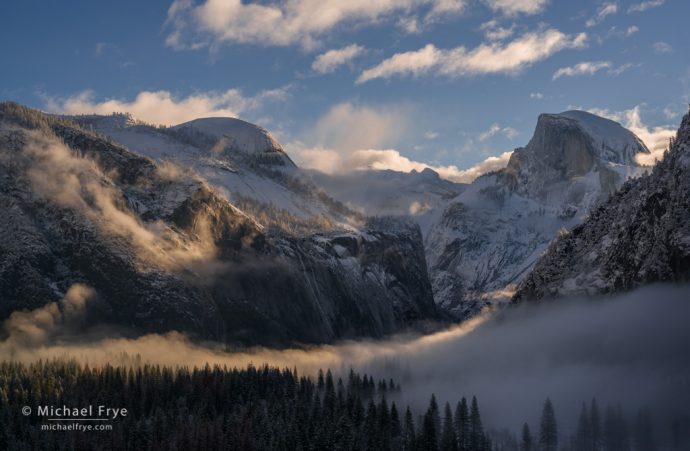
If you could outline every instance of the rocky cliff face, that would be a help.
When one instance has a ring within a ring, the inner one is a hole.
[[[605,203],[593,210],[585,222],[557,239],[521,284],[514,297],[515,301],[549,298],[585,294],[593,295],[629,290],[646,283],[666,281],[680,282],[690,280],[690,113],[684,117],[674,142],[664,159],[656,165],[651,174],[629,181]]]
[[[407,328],[420,321],[437,318],[418,225],[396,220],[367,221],[360,229],[329,229],[302,235],[268,232],[264,225],[231,203],[198,173],[174,170],[155,160],[134,153],[66,119],[50,116],[9,103],[0,105],[0,234],[0,319],[19,309],[31,309],[60,298],[74,282],[94,287],[99,297],[98,319],[138,333],[180,330],[201,337],[240,343],[286,344],[294,342],[325,342],[345,337],[378,336]]]
[[[630,177],[641,172],[634,159],[637,153],[649,153],[643,143],[633,134],[616,123],[582,111],[570,111],[559,114],[544,114],[539,117],[534,134],[527,146],[515,150],[506,168],[479,178],[436,213],[425,239],[425,244],[436,302],[459,319],[479,311],[486,302],[509,299],[518,283],[525,277],[541,254],[560,229],[570,229],[580,223],[592,207],[603,201]]]

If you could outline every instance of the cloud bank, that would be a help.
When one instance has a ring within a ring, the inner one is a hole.
[[[325,116],[319,119],[306,138],[308,145],[301,141],[289,143],[287,147],[290,153],[295,156],[301,167],[318,170],[329,174],[344,173],[357,170],[391,170],[403,172],[420,171],[426,168],[434,169],[442,178],[457,182],[469,183],[485,172],[496,170],[506,166],[512,152],[506,152],[496,157],[490,157],[468,169],[461,169],[454,165],[446,166],[421,162],[401,154],[394,146],[404,141],[404,133],[411,121],[406,107],[395,107],[377,108],[356,105],[347,102],[333,106]],[[485,140],[499,132],[509,137],[515,137],[515,130],[509,127],[500,127],[494,124],[498,129],[490,128],[485,134]]]
[[[232,89],[222,92],[204,92],[192,94],[185,97],[174,96],[171,92],[163,90],[155,91],[143,91],[137,94],[133,100],[113,99],[97,101],[92,91],[84,91],[76,95],[62,99],[51,97],[46,97],[46,108],[51,112],[67,114],[110,114],[114,112],[129,112],[138,119],[155,124],[173,125],[203,117],[224,116],[235,117],[247,111],[257,110],[267,103],[285,100],[289,94],[289,86],[277,89],[261,91],[254,96],[245,96],[239,89]]]
[[[379,78],[387,79],[397,75],[419,76],[430,72],[435,75],[453,77],[503,73],[512,74],[517,73],[537,62],[547,58],[559,51],[570,48],[583,48],[586,44],[587,36],[584,32],[574,36],[565,34],[554,28],[540,31],[527,33],[507,43],[497,42],[484,43],[473,49],[469,50],[462,46],[447,50],[439,49],[431,43],[416,51],[399,53],[362,72],[355,83],[361,84]]]
[[[553,74],[552,79],[555,80],[564,76],[570,77],[580,75],[592,75],[601,70],[611,68],[612,63],[608,61],[596,61],[594,62],[581,62],[572,66],[560,68]]]
[[[196,6],[191,0],[175,0],[168,11],[167,24],[170,30],[165,43],[176,49],[192,49],[224,43],[236,43],[278,46],[299,45],[308,49],[314,48],[324,35],[343,25],[359,26],[372,24],[395,17],[406,17],[413,13],[424,13],[427,23],[445,15],[463,11],[465,0],[355,0],[351,1],[329,0],[303,0],[271,1],[259,3],[246,3],[239,0],[208,0]]]
[[[484,0],[485,3],[493,10],[509,16],[513,16],[518,14],[533,15],[542,12],[549,2],[548,0]]]
[[[349,63],[364,52],[365,48],[356,44],[353,44],[342,48],[330,50],[316,57],[312,65],[312,69],[319,74],[331,73],[341,66]]]
[[[139,355],[144,362],[172,365],[202,366],[207,363],[242,367],[249,363],[295,368],[301,373],[314,374],[318,368],[329,368],[342,375],[351,368],[385,378],[394,377],[404,387],[398,403],[411,405],[419,411],[425,407],[432,391],[442,406],[445,401],[455,402],[462,396],[477,396],[481,404],[483,417],[488,427],[518,429],[526,419],[536,431],[541,404],[547,396],[552,398],[563,437],[573,432],[581,402],[596,397],[601,405],[621,403],[628,412],[649,405],[660,423],[669,424],[667,416],[686,411],[690,396],[690,362],[683,357],[690,353],[688,286],[652,286],[613,298],[589,300],[570,299],[544,304],[529,304],[488,313],[444,331],[422,337],[400,336],[380,341],[352,341],[339,344],[280,350],[257,348],[232,353],[224,352],[220,344],[191,342],[181,334],[149,335],[136,339],[114,338],[87,338],[82,342],[38,339],[28,342],[15,340],[16,327],[5,328],[10,337],[0,343],[0,357],[26,361],[69,355],[92,364],[106,363],[132,363],[122,354]]]

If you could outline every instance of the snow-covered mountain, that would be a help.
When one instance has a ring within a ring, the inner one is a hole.
[[[521,284],[514,297],[515,301],[558,297],[582,294],[594,295],[629,290],[644,284],[656,282],[681,282],[690,280],[690,112],[683,119],[675,139],[664,159],[656,165],[651,173],[629,181],[606,202],[594,209],[583,224],[560,236],[552,245]]]
[[[431,170],[407,174],[369,171],[333,178],[322,177],[314,179],[336,198],[353,208],[361,208],[369,214],[382,213],[407,215],[421,225],[436,304],[460,320],[478,312],[489,301],[510,299],[516,286],[526,275],[560,230],[573,228],[585,218],[589,210],[618,189],[626,179],[643,171],[635,162],[635,154],[649,152],[644,144],[632,133],[617,123],[582,111],[567,111],[559,114],[544,114],[539,117],[533,137],[527,145],[514,151],[506,168],[483,176],[468,185],[443,181]]]
[[[514,151],[506,168],[480,177],[449,203],[442,212],[435,212],[436,218],[424,240],[436,302],[459,318],[466,317],[481,308],[488,301],[509,299],[515,287],[526,275],[539,257],[561,229],[570,229],[581,222],[593,206],[602,201],[622,185],[626,179],[641,172],[635,161],[635,154],[649,152],[639,138],[615,122],[581,111],[569,111],[559,114],[543,114],[539,117],[533,137],[527,145]]]
[[[264,149],[260,139],[239,140],[223,146],[219,156],[213,139],[199,141],[179,137],[179,130],[160,129],[138,123],[127,115],[78,117],[80,125],[68,118],[47,115],[12,103],[1,103],[0,108],[0,242],[0,320],[20,309],[32,309],[61,298],[71,285],[79,282],[95,289],[99,299],[97,315],[100,320],[141,333],[180,330],[202,337],[232,342],[278,344],[297,342],[326,342],[345,337],[380,336],[438,318],[427,273],[421,234],[417,225],[404,219],[356,217],[357,227],[339,226],[332,218],[350,218],[347,208],[290,178],[291,162],[278,147]],[[253,137],[266,133],[259,128],[238,124]],[[328,215],[329,223],[317,222],[311,215],[321,212]],[[260,209],[257,198],[282,203]],[[254,158],[254,150],[274,154],[271,158]],[[233,189],[255,196],[246,201]],[[254,149],[237,142],[255,142]]]
[[[236,157],[240,154],[246,155],[250,161],[254,161],[260,164],[283,166],[294,168],[294,164],[274,137],[264,128],[236,118],[222,117],[197,119],[172,127],[171,131],[181,138],[196,144],[208,139],[209,149],[214,153],[220,155],[229,155]]]
[[[432,169],[427,168],[419,172],[414,170],[409,173],[387,170],[359,170],[344,174],[326,174],[316,171],[309,172],[308,176],[314,183],[344,202],[350,208],[369,216],[384,215],[409,216],[419,223],[424,234],[429,225],[427,220],[431,217],[428,213],[446,205],[449,200],[456,197],[466,188],[466,184],[456,183],[443,179]]]
[[[128,114],[114,114],[109,116],[95,115],[69,117],[86,129],[94,131],[138,154],[152,158],[159,163],[192,170],[200,177],[212,184],[228,201],[265,216],[289,216],[292,221],[331,222],[344,226],[357,221],[357,216],[300,177],[298,169],[272,135],[263,128],[238,119],[230,118],[207,118],[195,120],[172,127],[155,127],[138,121]]]

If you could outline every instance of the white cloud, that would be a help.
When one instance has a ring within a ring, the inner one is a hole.
[[[663,113],[666,118],[666,119],[671,120],[677,118],[681,113],[677,111],[673,108],[670,106],[668,106],[663,109]]]
[[[433,3],[431,9],[425,17],[425,22],[429,23],[441,17],[451,14],[455,14],[459,13],[463,11],[466,5],[465,0],[438,0]]]
[[[655,8],[661,6],[665,3],[665,0],[648,0],[650,1],[645,1],[635,4],[631,5],[628,9],[628,13],[635,12],[643,12],[649,9]]]
[[[411,121],[409,112],[406,107],[391,105],[384,107],[374,107],[346,102],[335,105],[322,117],[317,121],[305,138],[309,143],[309,147],[337,149],[344,152],[351,152],[359,149],[376,148],[384,148],[396,145],[401,140]]]
[[[424,135],[426,139],[431,140],[432,140],[436,139],[439,135],[439,133],[435,131],[427,131]]]
[[[597,108],[586,110],[592,113],[619,122],[625,127],[637,135],[645,144],[651,152],[649,155],[645,154],[637,154],[637,161],[642,164],[651,165],[655,164],[656,160],[662,160],[664,150],[668,147],[669,138],[676,135],[676,127],[669,125],[653,126],[649,126],[643,123],[641,116],[641,108],[645,105],[641,104],[627,110],[619,111],[612,111],[605,109],[597,109]]]
[[[615,2],[606,2],[598,9],[596,14],[586,22],[586,27],[592,27],[602,22],[607,16],[615,14],[618,12],[618,4]]]
[[[539,13],[543,10],[548,3],[548,0],[484,0],[485,2],[492,10],[497,11],[510,16],[522,13],[523,14],[531,15]]]
[[[397,25],[407,33],[412,34],[421,33],[422,29],[417,18],[415,17],[404,17],[399,19]]]
[[[235,117],[243,112],[258,109],[266,102],[283,100],[288,96],[289,86],[279,89],[263,91],[252,97],[245,97],[240,90],[232,89],[222,92],[207,92],[192,94],[185,97],[176,97],[168,91],[141,91],[133,100],[109,99],[102,101],[96,101],[92,91],[84,91],[74,96],[61,99],[46,97],[47,108],[49,111],[68,114],[110,114],[114,112],[128,112],[137,118],[150,123],[172,125],[201,117],[218,116],[228,116]]]
[[[625,33],[625,36],[628,37],[638,32],[639,32],[639,27],[633,25],[633,26],[628,27]]]
[[[478,141],[482,142],[500,133],[504,135],[509,139],[515,138],[518,134],[517,130],[511,127],[501,127],[499,124],[495,123],[491,125],[489,129],[482,133],[478,137]]]
[[[312,65],[312,69],[318,73],[323,74],[334,72],[340,66],[349,63],[364,52],[365,48],[356,44],[353,44],[342,48],[330,50],[316,57]]]
[[[626,63],[614,68],[612,68],[607,71],[608,74],[613,76],[617,76],[621,74],[631,68],[639,66],[639,64],[627,63]]]
[[[426,21],[432,21],[442,16],[462,11],[466,0],[298,0],[270,1],[259,3],[245,3],[240,0],[208,0],[197,6],[189,0],[175,0],[169,9],[166,24],[171,30],[166,39],[166,44],[177,49],[192,48],[225,42],[284,46],[298,44],[306,48],[313,48],[320,37],[337,27],[346,24],[371,24],[398,14],[408,16],[412,11],[427,10]]]
[[[396,54],[375,66],[364,71],[356,81],[360,84],[378,78],[389,78],[395,75],[407,75],[418,76],[434,70],[435,74],[453,77],[468,75],[500,73],[516,73],[538,61],[542,60],[561,50],[568,48],[580,48],[586,45],[587,36],[584,32],[572,37],[554,29],[548,29],[542,31],[527,33],[507,43],[494,42],[484,43],[471,50],[461,47],[448,50],[437,49],[432,43],[419,50]]]
[[[425,163],[406,157],[393,147],[397,143],[404,142],[403,134],[411,120],[409,112],[404,107],[390,106],[379,108],[342,103],[334,106],[318,121],[303,141],[290,142],[285,146],[301,167],[314,169],[329,173],[344,173],[355,170],[369,169],[378,170],[388,169],[405,172],[430,168],[438,172],[441,177],[454,181],[468,182],[485,172],[503,167],[507,164],[510,152],[497,157],[491,157],[469,169],[463,170],[454,165],[446,166]],[[509,127],[499,128],[503,134],[513,134]],[[432,131],[426,134],[427,139],[434,139],[438,133]]]
[[[639,28],[635,25],[630,26],[625,29],[620,29],[615,25],[610,28],[605,37],[606,38],[610,38],[615,37],[623,39],[623,38],[627,38],[639,32]],[[604,42],[602,38],[600,38],[600,42]]]
[[[539,92],[532,92],[534,93],[530,93],[530,98],[533,99],[539,99],[539,100],[544,98],[544,97],[543,93]]]
[[[566,76],[588,75],[592,75],[603,69],[612,68],[612,63],[608,61],[597,61],[595,62],[581,62],[572,66],[560,68],[553,74],[552,79],[555,80],[561,77]]]
[[[392,170],[402,172],[421,171],[427,168],[434,169],[443,179],[463,183],[469,183],[481,175],[505,167],[513,152],[506,152],[496,157],[490,157],[474,166],[468,169],[463,170],[454,165],[444,166],[429,164],[413,160],[400,154],[399,150],[391,149],[361,149],[347,154],[343,154],[333,149],[315,148],[302,150],[301,155],[303,159],[302,166],[328,173],[344,173],[357,170]]]
[[[552,79],[555,80],[564,76],[592,75],[606,68],[606,73],[611,76],[617,76],[631,68],[636,66],[638,66],[632,63],[626,63],[614,68],[612,63],[608,61],[597,61],[593,62],[582,62],[571,66],[558,69],[553,75]]]
[[[514,31],[515,26],[507,27],[501,27],[495,19],[484,23],[480,26],[480,30],[484,31],[485,38],[491,41],[500,41],[506,39],[512,35]]]
[[[672,53],[673,49],[671,45],[667,43],[662,41],[658,41],[653,44],[653,48],[656,53],[661,54]]]

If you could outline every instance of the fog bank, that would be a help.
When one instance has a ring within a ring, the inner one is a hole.
[[[39,311],[14,316],[4,323],[7,339],[0,343],[0,358],[27,361],[58,356],[75,357],[90,364],[123,362],[123,353],[140,355],[143,361],[168,365],[203,365],[208,362],[231,366],[266,363],[283,367],[296,367],[302,373],[313,373],[319,368],[331,368],[337,373],[345,373],[350,367],[382,377],[396,379],[403,387],[399,402],[422,410],[433,391],[442,403],[476,395],[479,399],[483,418],[489,427],[508,427],[516,431],[526,419],[535,428],[543,400],[548,396],[554,401],[557,417],[566,430],[572,427],[582,402],[596,396],[600,404],[621,403],[628,412],[646,404],[658,412],[686,412],[690,403],[690,286],[652,286],[614,298],[592,300],[572,299],[543,304],[522,305],[488,313],[442,332],[421,337],[399,336],[381,341],[360,341],[282,350],[257,348],[234,352],[217,343],[194,344],[182,334],[148,335],[137,339],[80,337],[34,333],[31,340],[17,338],[17,330],[27,330],[29,319],[44,317]],[[43,307],[55,315],[55,305]],[[60,325],[51,321],[51,331]],[[21,329],[17,328],[16,319],[21,319]]]

